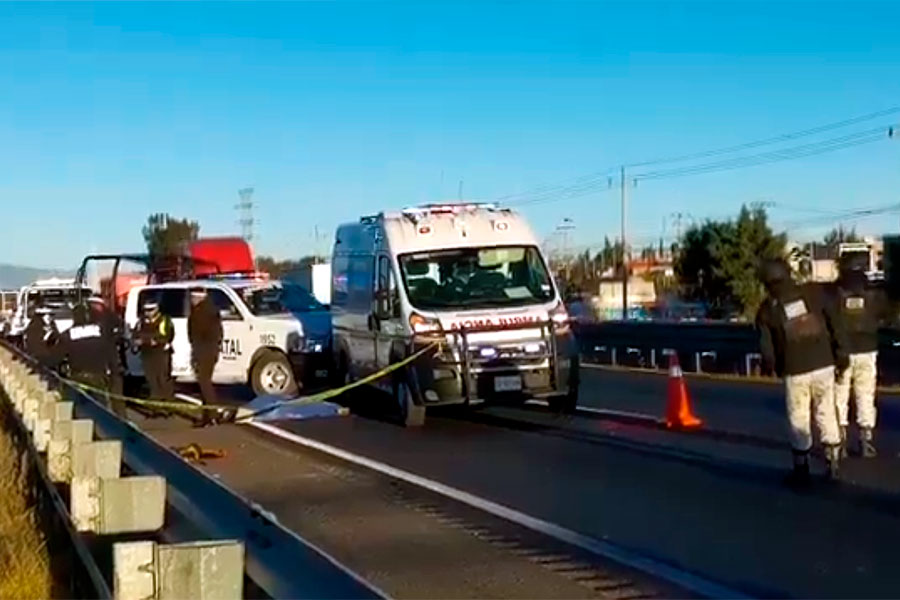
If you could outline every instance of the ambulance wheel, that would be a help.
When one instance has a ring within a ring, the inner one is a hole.
[[[394,391],[393,395],[397,406],[399,410],[400,420],[404,427],[420,427],[424,425],[425,421],[425,407],[415,403],[412,391],[407,381],[403,380],[396,380],[394,384]]]
[[[575,413],[578,401],[580,385],[579,360],[574,357],[571,361],[569,381],[567,393],[552,397],[548,399],[548,405],[553,412],[571,414]]]
[[[290,395],[296,393],[298,389],[290,362],[284,354],[271,350],[267,350],[262,353],[254,364],[251,371],[251,384],[255,395]]]

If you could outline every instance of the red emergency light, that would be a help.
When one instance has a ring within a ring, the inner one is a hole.
[[[202,277],[225,273],[255,273],[255,265],[251,247],[247,241],[238,237],[211,237],[209,238],[201,238],[188,244],[188,251],[193,262],[194,277]]]

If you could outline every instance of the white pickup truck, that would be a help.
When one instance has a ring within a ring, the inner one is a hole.
[[[331,344],[330,313],[302,288],[275,281],[241,278],[232,280],[210,280],[182,281],[138,286],[129,291],[125,311],[126,336],[130,337],[139,320],[143,305],[151,298],[159,303],[161,311],[172,319],[175,331],[172,360],[172,374],[176,381],[191,382],[197,381],[191,365],[191,350],[187,332],[187,323],[190,310],[190,289],[202,286],[220,311],[223,328],[223,340],[220,347],[220,355],[213,374],[213,382],[220,384],[250,384],[256,394],[292,394],[298,389],[298,384],[327,379],[330,374]],[[126,375],[142,378],[143,372],[139,355],[130,350],[126,355]]]

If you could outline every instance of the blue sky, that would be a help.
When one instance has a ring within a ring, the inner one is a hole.
[[[454,197],[462,179],[466,198],[492,199],[646,159],[725,146],[836,121],[900,105],[900,3],[822,2],[775,3],[423,2],[413,3],[354,3],[0,4],[0,199],[0,262],[73,268],[87,251],[140,251],[140,228],[149,212],[163,211],[199,220],[206,234],[236,233],[237,188],[255,185],[260,253],[297,257],[314,248],[314,227],[328,237],[339,222],[384,209]],[[900,186],[900,140],[885,140],[832,153],[748,169],[639,183],[632,193],[631,231],[638,244],[660,235],[665,217],[678,210],[696,219],[729,215],[743,202],[774,201],[773,220],[790,225],[793,237],[811,237],[827,226],[828,212],[897,203]],[[619,231],[618,195],[602,192],[522,207],[543,236],[566,216],[576,223],[573,243],[589,245]],[[858,222],[864,232],[898,231],[900,212]],[[899,113],[832,133],[838,135],[900,121]]]

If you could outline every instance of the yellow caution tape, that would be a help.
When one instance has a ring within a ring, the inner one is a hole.
[[[324,391],[311,395],[278,402],[271,406],[254,412],[244,408],[238,408],[235,422],[244,422],[256,416],[270,412],[285,406],[296,406],[313,404],[325,401],[343,394],[353,389],[369,384],[410,364],[439,346],[439,342],[434,342],[405,358],[363,378],[340,387]]]
[[[65,378],[58,376],[59,380],[68,385],[86,392],[90,392],[104,396],[108,398],[150,408],[168,408],[182,410],[198,411],[211,410],[216,411],[235,410],[235,406],[223,405],[212,405],[208,404],[196,405],[184,402],[142,399],[114,393],[107,390],[86,384],[75,380]]]
[[[438,346],[438,341],[423,348],[406,358],[352,383],[306,396],[277,402],[270,406],[257,411],[231,405],[215,405],[205,404],[195,405],[185,402],[142,399],[115,393],[71,379],[66,378],[54,373],[55,377],[68,386],[87,392],[98,394],[110,399],[121,401],[142,407],[168,409],[182,411],[203,411],[232,412],[236,414],[235,422],[245,422],[253,417],[273,411],[281,407],[316,404],[341,395],[353,389],[369,384],[410,364]]]

